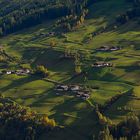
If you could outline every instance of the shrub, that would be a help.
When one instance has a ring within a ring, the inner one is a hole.
[[[38,66],[37,66],[35,71],[35,75],[36,74],[43,77],[47,77],[49,74],[48,70],[46,69],[48,68],[46,68],[42,65]]]

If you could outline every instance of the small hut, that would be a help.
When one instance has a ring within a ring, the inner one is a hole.
[[[93,64],[92,67],[96,68],[105,67],[112,67],[114,65],[112,63],[106,62],[97,62]]]
[[[58,91],[68,91],[69,87],[66,85],[57,85],[55,90]]]

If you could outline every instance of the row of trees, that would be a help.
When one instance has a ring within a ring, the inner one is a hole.
[[[113,123],[113,121],[111,120],[103,114],[103,113],[105,109],[110,107],[110,105],[121,97],[121,95],[114,96],[111,100],[106,103],[104,108],[103,108],[98,105],[95,106],[95,113],[97,114],[98,122],[101,128],[101,132],[100,130],[98,137],[98,140],[139,140],[140,138],[140,116],[134,115],[136,114],[131,113],[131,115],[126,117],[125,120],[124,120],[118,124]],[[124,107],[125,110],[128,111],[128,108],[130,112],[131,111],[130,108]],[[123,94],[122,95],[131,93],[131,90]],[[122,109],[121,107],[120,109]]]
[[[138,116],[134,115],[130,116],[128,116],[125,120],[121,122],[117,125],[110,125],[110,124],[108,125],[107,123],[103,125],[102,123],[103,128],[102,131],[101,130],[98,136],[98,139],[101,140],[139,140],[140,138],[140,120]],[[101,119],[103,117],[100,113],[99,115]]]
[[[65,30],[66,31],[71,31],[76,29],[81,25],[82,25],[88,12],[88,10],[86,9],[84,9],[79,16],[77,13],[77,15],[73,15],[71,14],[67,16],[62,18],[63,19],[58,20],[56,24],[56,27],[58,27]]]
[[[101,131],[99,135],[100,139],[101,140],[112,140],[116,139],[121,140],[139,140],[140,138],[140,121],[138,117],[139,116],[133,115],[131,116],[128,117],[128,119],[127,117],[125,121],[123,121],[117,125],[115,125],[109,128],[108,126],[105,126],[103,131]]]
[[[114,138],[127,137],[129,139],[133,139],[133,138],[138,136],[140,138],[139,132],[140,128],[140,121],[139,117],[134,114],[130,116],[129,116],[123,121],[117,125],[110,128],[110,132]]]
[[[54,0],[50,2],[49,0],[29,0],[13,2],[5,3],[4,0],[1,1],[0,6],[2,7],[0,10],[0,35],[5,35],[22,29],[41,23],[44,21],[57,18],[60,17],[66,17],[56,23],[59,24],[63,23],[62,27],[63,26],[70,30],[74,27],[78,26],[83,23],[85,17],[88,11],[85,7],[87,6],[88,2],[91,2],[88,0],[68,0],[64,1],[60,0]]]
[[[67,0],[67,2],[66,2],[70,11],[70,14],[57,21],[56,26],[67,31],[71,31],[76,29],[82,24],[83,24],[84,21],[86,16],[88,13],[88,9],[86,8],[88,4],[89,1],[87,0]]]
[[[3,4],[2,6],[8,7],[7,9],[3,9],[0,20],[0,35],[5,35],[9,33],[17,31],[21,29],[25,28],[41,23],[42,21],[56,18],[67,15],[69,12],[69,10],[67,6],[61,3],[59,4],[58,5],[57,0],[55,1],[56,3],[50,2],[42,0],[38,1],[33,0],[29,1],[25,0],[27,1],[24,1],[24,5],[23,2],[21,0],[20,3],[14,1],[10,8],[9,5]],[[17,9],[13,8],[16,7],[17,7]],[[21,5],[22,3],[23,5]]]

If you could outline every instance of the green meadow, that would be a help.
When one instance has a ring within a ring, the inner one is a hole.
[[[125,119],[126,115],[129,115],[134,112],[135,113],[140,114],[140,105],[139,103],[140,95],[140,27],[137,21],[130,21],[124,25],[120,26],[116,29],[112,29],[93,37],[89,43],[84,43],[83,41],[87,36],[105,26],[110,24],[115,20],[114,17],[119,14],[125,11],[126,7],[130,9],[131,5],[124,5],[124,0],[108,0],[107,5],[105,0],[103,0],[89,7],[89,14],[84,24],[76,31],[66,33],[65,36],[43,37],[37,35],[41,33],[47,33],[53,30],[53,25],[56,21],[50,21],[22,31],[0,38],[0,44],[4,46],[4,50],[11,56],[17,58],[19,65],[23,64],[34,69],[36,65],[43,65],[52,73],[46,78],[42,78],[32,75],[28,76],[6,75],[0,76],[0,94],[11,99],[21,105],[30,107],[39,114],[47,114],[50,118],[54,118],[59,125],[68,127],[64,131],[65,135],[57,134],[50,136],[50,140],[56,139],[59,135],[61,140],[67,140],[64,138],[72,136],[73,140],[89,138],[90,139],[91,134],[98,131],[99,127],[96,122],[96,117],[92,110],[93,110],[92,105],[98,104],[103,105],[113,97],[119,94],[122,94],[121,98],[114,103],[110,108],[105,111],[105,115],[116,123],[120,122],[121,120]],[[90,98],[86,101],[85,101],[67,93],[61,96],[57,96],[54,90],[56,85],[52,82],[48,81],[49,78],[60,83],[73,84],[81,84],[90,88],[91,92]],[[84,56],[88,56],[88,59],[82,59],[83,69],[85,69],[89,72],[86,81],[83,76],[73,77],[75,68],[74,61],[70,59],[61,60],[59,56],[63,55],[66,48],[74,52],[80,51]],[[122,50],[111,52],[96,52],[95,49],[103,45],[112,45],[121,46]],[[113,67],[107,68],[91,68],[91,65],[97,61],[105,61],[113,63]],[[7,69],[15,69],[19,66],[14,62],[9,62]],[[54,41],[56,44],[54,48],[50,47],[50,41]],[[132,107],[133,111],[130,111]],[[4,69],[0,67],[1,70]],[[97,89],[93,87],[98,87]],[[129,94],[124,94],[128,92]],[[99,10],[101,6],[101,10]]]

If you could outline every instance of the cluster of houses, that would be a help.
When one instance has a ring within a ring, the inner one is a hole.
[[[76,96],[76,97],[80,98],[84,100],[91,98],[90,97],[89,91],[79,91]]]
[[[38,39],[40,37],[44,37],[42,38],[47,37],[52,37],[58,34],[55,32],[50,32],[46,33],[42,32],[43,33],[35,34],[37,35],[32,38],[33,39]]]
[[[56,32],[52,31],[47,33],[43,32],[37,33],[35,37],[32,39],[35,39],[39,37],[53,37],[59,35],[59,36],[66,37],[65,33],[59,32],[58,31]]]
[[[28,69],[22,69],[18,70],[4,70],[0,72],[1,75],[5,74],[8,75],[14,74],[19,75],[26,75],[31,73],[32,72]]]
[[[101,47],[96,49],[96,51],[106,52],[109,51],[114,51],[121,50],[121,47],[117,46],[108,46],[104,45],[106,46],[101,46]],[[97,62],[91,65],[93,66],[91,67],[96,68],[100,68],[107,67],[111,67],[114,65],[112,63],[108,62]]]
[[[51,32],[47,33],[40,33],[40,36],[45,37],[52,37],[56,35],[56,33],[54,32]]]
[[[63,53],[65,54],[60,55],[60,57],[58,58],[63,59],[71,59],[75,58],[75,55],[71,53],[67,54]]]
[[[57,85],[55,89],[56,93],[57,91],[56,95],[61,95],[66,92],[70,92],[74,94],[75,96],[84,100],[88,99],[89,97],[90,99],[90,95],[89,91],[85,90],[83,90],[85,89],[78,85]]]
[[[111,46],[103,45],[105,46],[101,46],[101,47],[96,49],[96,51],[105,52],[114,51],[121,50],[121,47],[117,46]],[[114,65],[112,63],[108,62],[97,62],[91,65],[93,68],[100,68],[107,67],[111,67]]]
[[[104,51],[102,52],[110,51],[114,51],[121,50],[121,47],[117,46],[101,46],[101,47],[96,49],[96,51]]]
[[[114,65],[112,63],[108,62],[97,62],[91,65],[93,66],[91,67],[96,68],[108,67],[112,67]]]

